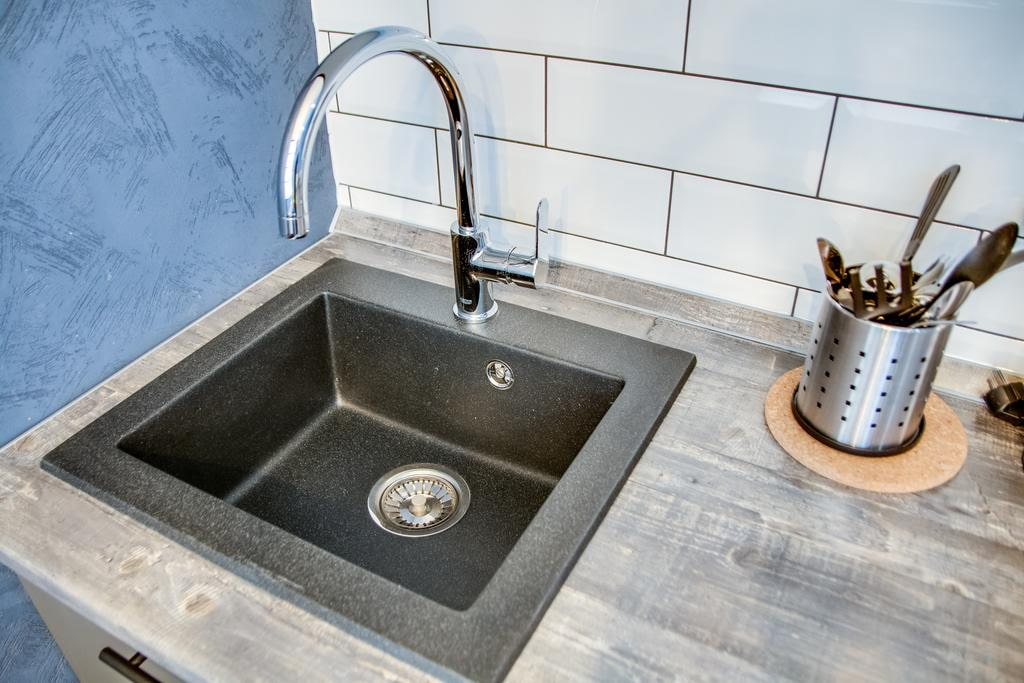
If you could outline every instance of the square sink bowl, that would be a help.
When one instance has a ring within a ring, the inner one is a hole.
[[[527,640],[691,371],[695,358],[685,352],[507,304],[486,324],[459,323],[451,314],[452,290],[335,258],[298,282],[47,454],[42,467],[274,593],[434,673],[488,680],[502,678]]]

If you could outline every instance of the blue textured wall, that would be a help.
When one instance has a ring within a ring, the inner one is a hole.
[[[311,189],[314,235],[296,243],[278,238],[274,186],[279,143],[295,95],[316,61],[309,0],[224,1],[0,0],[0,445],[145,352],[325,234],[337,200],[323,139]]]

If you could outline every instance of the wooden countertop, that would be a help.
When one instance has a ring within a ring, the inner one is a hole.
[[[947,396],[969,433],[970,451],[965,468],[951,483],[917,495],[880,495],[845,489],[806,470],[778,448],[763,423],[763,400],[772,381],[802,361],[792,353],[662,316],[557,289],[534,291],[501,288],[497,298],[694,352],[697,368],[509,675],[509,680],[592,679],[877,679],[934,681],[940,679],[1024,680],[1024,483],[1020,433],[990,416],[979,403]],[[38,462],[51,448],[328,258],[337,256],[446,284],[451,266],[439,258],[334,233],[0,451],[0,561],[181,677],[223,680],[285,680],[335,678],[423,679],[425,675],[398,657],[364,643],[357,628],[343,629],[280,600],[41,470]]]

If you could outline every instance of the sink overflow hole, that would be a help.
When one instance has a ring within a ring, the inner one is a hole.
[[[510,388],[514,382],[514,376],[511,367],[503,361],[499,360],[491,360],[486,367],[486,376],[491,385],[500,390],[505,390]]]

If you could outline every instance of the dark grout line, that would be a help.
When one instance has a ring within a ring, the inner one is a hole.
[[[967,116],[1016,122],[1016,118],[1003,115],[976,112],[911,103],[837,92],[796,87],[714,75],[688,72],[687,76],[712,80],[780,89],[795,92],[828,96],[847,99],[945,113]]]
[[[349,111],[342,110],[335,113],[343,115],[385,122],[393,123],[401,125],[416,127],[448,133],[449,129],[447,127],[443,128],[426,124],[412,122],[383,117],[366,114],[356,113]],[[484,137],[479,134],[475,134],[479,137]]]
[[[666,244],[666,252],[662,253],[609,241],[561,229],[551,228],[553,232],[567,235],[619,248],[709,268],[753,279],[796,289],[792,310],[795,311],[796,299],[801,289],[813,293],[819,293],[818,290],[758,275],[667,254],[667,240]],[[454,210],[454,207],[447,205],[442,202],[435,203],[419,199],[375,189],[343,183],[349,187],[350,205],[355,208],[351,198],[351,189],[355,189],[420,203],[430,206],[437,206]],[[481,216],[530,228],[535,227],[531,223],[494,214],[480,212]],[[960,325],[979,331],[1015,339],[1014,337],[964,325]],[[973,228],[966,228],[973,230],[978,230]]]
[[[444,205],[420,199],[389,192],[377,189],[354,185],[350,185],[346,183],[341,183],[347,185],[350,189],[350,198],[351,196],[351,189],[363,191],[411,201],[431,206],[444,206]],[[454,208],[452,207],[444,207],[447,208]]]
[[[839,98],[837,96],[834,100],[832,112],[825,146],[823,156],[819,178],[815,194],[815,198],[820,198],[820,194],[829,151],[830,143],[835,121]]]
[[[752,183],[689,171],[594,154],[566,148],[548,146],[489,135],[477,134],[477,137],[513,144],[527,146],[637,166],[695,177],[772,192],[839,205],[862,209],[905,218],[917,218],[916,215],[824,197],[760,185]],[[936,223],[971,230],[980,230],[979,228],[950,222],[937,220]]]
[[[698,261],[664,254],[653,251],[600,239],[572,232],[562,229],[550,228],[554,232],[590,241],[657,257],[669,259],[709,268],[745,277],[788,287],[800,288],[799,286],[786,282],[723,267],[711,265]],[[350,184],[350,188],[407,200],[431,206],[440,206],[444,208],[455,209],[443,204],[435,204],[423,200]],[[528,228],[534,228],[533,224],[488,213],[480,212],[481,216],[519,225]]]
[[[735,185],[843,206],[862,209],[904,218],[916,219],[917,215],[862,204],[771,187],[743,181],[635,161],[621,159],[565,148],[557,147],[483,134],[475,134],[478,138],[571,154],[597,159],[686,175]],[[336,112],[340,115],[349,116],[429,129],[447,134],[449,129],[368,115],[345,112]],[[946,221],[935,220],[936,223],[973,231],[984,232],[982,228]]]
[[[724,267],[712,265],[698,261],[665,254],[665,258],[709,268],[757,280],[791,288],[796,287],[792,283],[781,281],[766,277]]]
[[[599,65],[619,67],[666,74],[771,88],[801,93],[837,97],[854,100],[954,114],[1015,122],[1021,122],[1019,117],[924,105],[823,90],[819,90],[807,88],[692,72],[688,71],[684,73],[678,70],[559,55],[549,55],[536,52],[488,47],[459,43],[436,41],[441,45],[515,54],[519,54]]]
[[[426,8],[427,26],[428,30],[427,35],[432,37],[431,19],[430,8],[430,0],[425,0]]]
[[[1018,338],[1008,334],[976,327],[968,323],[957,323],[956,326],[978,332],[1018,342],[1024,342],[1024,339]]]
[[[798,286],[790,283],[724,267],[712,265],[698,261],[670,255],[663,254],[653,251],[600,239],[567,231],[563,229],[551,229],[555,232],[587,240],[594,242],[641,253],[661,258],[666,258],[672,260],[708,268],[782,286],[793,288]],[[507,220],[499,217],[488,216],[502,220]]]
[[[790,317],[795,317],[795,311],[800,292],[800,288],[796,287],[794,292],[793,299],[793,304],[792,302],[790,313],[789,312]]]
[[[670,183],[667,213],[663,254],[667,256],[667,252],[669,239],[669,234],[671,219],[671,213],[673,200],[674,184],[674,179],[675,173],[670,173]]]
[[[689,37],[691,21],[691,12],[693,4],[693,0],[688,0],[686,18],[686,26],[684,32],[684,46],[681,73],[686,73],[686,67],[687,53],[689,45]]]
[[[553,232],[631,251],[699,266],[732,274],[797,290],[796,297],[801,289],[812,293],[817,291],[799,285],[737,270],[714,265],[695,260],[665,254],[649,250],[613,242],[561,229],[551,228]],[[431,206],[438,206],[454,210],[454,207],[443,204],[436,204],[419,199],[359,186],[349,185],[350,188],[407,200]],[[535,227],[531,223],[484,212],[480,212],[481,216],[530,228]]]
[[[506,222],[512,223],[526,227],[530,228],[534,228],[536,227],[532,224],[524,221],[513,219],[506,218],[492,214],[481,212],[480,215],[489,218]],[[550,229],[556,232],[561,232],[557,230]]]
[[[854,100],[974,117],[999,120],[1017,123],[1024,121],[1024,116],[1020,117],[932,106],[823,90],[814,89],[707,74],[630,64],[583,58],[547,54],[522,50],[505,49],[451,42],[434,41],[443,46],[449,46],[496,52],[525,55],[607,66],[612,66],[660,73],[778,89],[801,93],[822,95]],[[326,32],[350,36],[355,34],[344,32],[327,30]],[[684,70],[686,48],[684,45]],[[689,17],[688,15],[687,34],[689,30]]]

